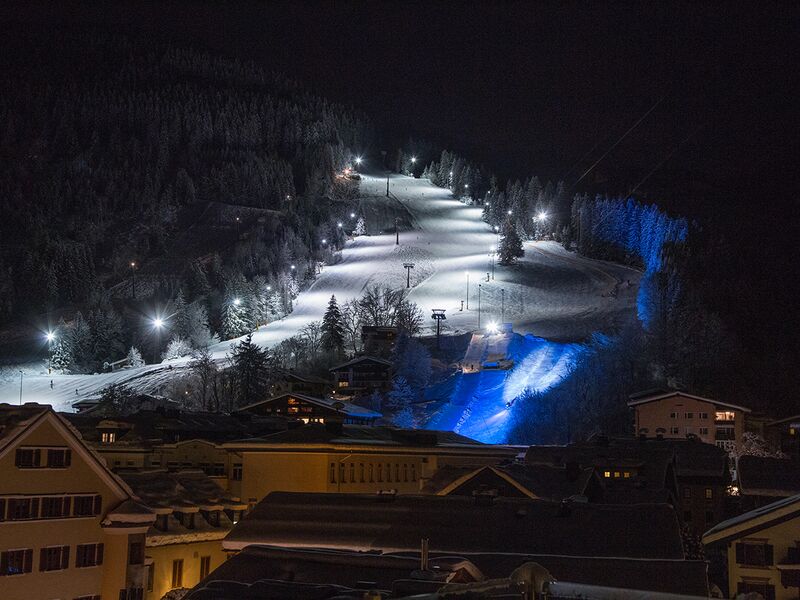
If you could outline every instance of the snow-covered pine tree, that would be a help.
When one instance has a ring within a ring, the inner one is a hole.
[[[182,290],[179,290],[177,295],[172,304],[171,329],[174,335],[186,339],[189,337],[189,327],[187,311],[187,305]]]
[[[500,264],[507,265],[514,263],[516,259],[524,255],[524,251],[521,239],[517,233],[516,228],[509,218],[504,222],[499,250]]]
[[[342,315],[334,294],[332,295],[322,321],[321,332],[321,344],[323,349],[332,354],[338,356],[343,353],[344,345],[344,331]]]
[[[92,360],[91,351],[92,335],[90,327],[80,311],[79,311],[70,325],[65,336],[65,339],[69,346],[72,358],[73,366],[81,370],[86,370],[89,366]]]
[[[128,352],[127,357],[128,363],[130,367],[135,368],[139,367],[144,366],[145,362],[142,356],[140,351],[135,347],[131,346]]]
[[[248,322],[245,316],[245,309],[244,302],[238,297],[234,298],[232,297],[227,299],[223,306],[222,313],[222,333],[226,340],[242,336],[250,330]]]
[[[66,339],[59,338],[53,343],[49,362],[50,368],[54,371],[62,373],[68,372],[73,362],[71,351],[68,340]]]
[[[413,414],[413,412],[410,406],[406,406],[396,413],[392,420],[393,424],[397,427],[407,429],[411,429],[416,428],[416,420]]]
[[[356,225],[353,231],[353,236],[362,236],[366,234],[366,230],[365,223],[363,216],[362,216],[357,219]]]
[[[394,411],[398,412],[407,407],[416,399],[416,394],[406,379],[402,376],[394,377],[393,386],[388,395],[388,406]]]

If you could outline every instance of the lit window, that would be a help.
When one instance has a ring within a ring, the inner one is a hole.
[[[614,478],[620,478],[621,475],[620,472],[616,471],[614,473]]]
[[[8,576],[17,575],[25,573],[30,573],[32,570],[32,549],[20,549],[0,552],[0,576]]]
[[[713,490],[710,488],[705,488],[705,498],[709,500],[712,499],[713,499]]]
[[[114,443],[116,439],[116,432],[102,432],[101,435],[101,443],[106,444]]]
[[[623,476],[626,480],[627,479],[631,477],[631,473],[627,471],[626,470],[623,474]]]
[[[735,413],[732,411],[716,411],[715,418],[718,421],[735,421]]]
[[[611,476],[611,472],[609,471],[604,471],[604,477],[606,478],[610,478]]]
[[[338,383],[338,387],[343,388],[348,387],[348,381],[339,381]]]

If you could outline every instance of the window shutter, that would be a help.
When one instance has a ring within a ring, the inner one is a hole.
[[[69,516],[73,513],[71,513],[72,498],[68,496],[64,498],[63,503],[63,513],[61,513],[65,516]]]
[[[86,566],[86,545],[77,545],[76,548],[75,567],[81,567]]]
[[[5,516],[6,500],[4,499],[0,499],[0,521],[4,521],[5,520]]]
[[[104,548],[104,544],[100,542],[97,546],[96,557],[96,564],[98,565],[102,565],[103,563]]]
[[[34,452],[34,457],[33,464],[36,468],[37,467],[41,466],[41,449],[35,449]]]
[[[769,566],[773,565],[773,546],[769,544],[765,544],[764,548],[765,560],[765,566]]]
[[[47,549],[45,548],[41,548],[40,551],[40,571],[45,571],[47,568]]]
[[[96,495],[94,499],[94,515],[99,515],[101,512],[102,496],[98,495]]]
[[[775,600],[775,587],[772,585],[766,585],[765,588],[765,600]]]
[[[30,518],[35,519],[39,517],[39,504],[40,502],[38,497],[36,497],[31,500],[31,507]]]
[[[5,576],[8,571],[8,552],[0,552],[0,576]]]
[[[64,460],[64,464],[67,468],[71,465],[71,449],[66,449],[65,451]]]
[[[32,557],[33,549],[26,549],[24,555],[24,572],[28,573],[32,571]]]
[[[744,545],[740,543],[736,543],[735,545],[736,563],[742,565],[740,564],[744,564]]]
[[[68,569],[69,565],[70,545],[62,547],[61,562],[61,569]]]

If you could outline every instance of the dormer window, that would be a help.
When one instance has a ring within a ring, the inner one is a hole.
[[[113,444],[116,440],[116,432],[101,432],[101,444]]]

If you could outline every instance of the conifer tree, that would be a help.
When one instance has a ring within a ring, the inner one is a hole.
[[[224,303],[222,313],[222,333],[225,339],[231,339],[243,335],[249,331],[248,321],[245,317],[245,309],[244,302],[238,297],[236,298],[230,298]]]
[[[135,347],[131,346],[128,352],[127,357],[128,362],[129,366],[133,368],[137,368],[145,365],[145,363],[142,356],[140,351]]]
[[[502,231],[502,236],[499,249],[500,264],[507,265],[512,264],[518,258],[524,255],[523,245],[514,225],[508,218],[504,224]]]
[[[232,371],[235,387],[234,393],[237,406],[243,406],[266,398],[269,390],[270,380],[270,356],[267,350],[261,348],[256,344],[252,342],[252,334],[248,334],[246,338],[234,347],[232,355]]]
[[[402,376],[394,377],[393,386],[388,395],[388,404],[391,409],[398,412],[405,408],[410,407],[410,404],[415,400],[416,395],[406,379]]]
[[[326,351],[340,355],[343,353],[344,345],[344,329],[342,315],[334,294],[332,295],[322,321],[321,332],[321,345]]]
[[[73,362],[68,340],[59,338],[55,342],[53,345],[49,362],[50,368],[54,371],[63,373],[69,370]]]

